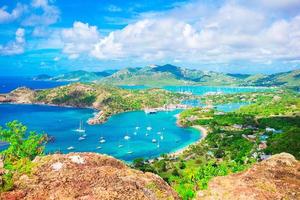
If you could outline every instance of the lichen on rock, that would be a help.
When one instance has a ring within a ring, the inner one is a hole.
[[[169,185],[162,179],[158,176],[151,173],[145,173],[130,168],[120,161],[111,157],[95,153],[72,153],[68,154],[55,154],[36,158],[33,162],[36,164],[31,175],[23,179],[19,179],[15,181],[15,190],[1,194],[1,199],[18,199],[33,200],[37,199],[41,200],[45,199],[90,199],[97,200],[120,199],[125,200],[130,199],[134,200],[145,199],[179,199],[177,195]],[[26,185],[24,188],[24,181],[26,181]]]

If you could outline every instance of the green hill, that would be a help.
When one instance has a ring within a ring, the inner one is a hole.
[[[116,85],[142,85],[153,86],[176,85],[239,85],[239,80],[235,78],[222,73],[214,72],[206,72],[198,70],[183,68],[168,64],[161,66],[149,66],[142,68],[129,68],[121,70],[111,75],[100,80],[100,82],[104,83],[108,83]]]
[[[156,87],[171,85],[193,85],[216,86],[277,86],[300,87],[300,70],[296,70],[292,71],[268,75],[262,74],[256,74],[252,75],[248,74],[229,74],[218,72],[206,71],[184,68],[168,64],[164,65],[153,65],[144,67],[128,68],[117,70],[108,70],[97,72],[89,72],[81,70],[69,72],[64,74],[53,77],[42,75],[35,77],[39,80],[44,79],[58,81],[89,82],[93,82],[116,85],[142,85]]]

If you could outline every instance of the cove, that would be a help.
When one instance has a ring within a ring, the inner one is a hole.
[[[63,153],[74,152],[96,152],[110,155],[129,162],[137,158],[153,158],[165,153],[173,152],[186,146],[198,140],[201,135],[198,131],[192,128],[181,128],[176,125],[176,120],[175,115],[181,111],[179,110],[168,112],[159,112],[156,114],[147,115],[142,111],[136,111],[124,113],[112,116],[106,123],[99,125],[87,125],[86,120],[92,116],[95,111],[91,109],[85,109],[58,107],[54,106],[34,105],[0,104],[0,124],[2,127],[6,123],[13,120],[18,120],[28,127],[29,130],[33,130],[42,133],[46,133],[55,138],[53,142],[49,142],[46,146],[46,152],[51,153],[58,151]],[[79,126],[81,120],[85,129],[86,136],[84,140],[78,140],[82,134],[75,131]],[[71,150],[67,148],[71,146],[75,148]],[[106,142],[100,143],[101,138]],[[153,139],[157,143],[152,143]]]

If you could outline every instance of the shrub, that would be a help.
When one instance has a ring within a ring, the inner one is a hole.
[[[4,183],[1,187],[0,191],[6,191],[12,189],[13,185],[13,175],[29,174],[31,171],[33,165],[31,161],[37,156],[44,154],[44,148],[46,137],[35,132],[27,132],[27,127],[23,125],[18,121],[14,121],[6,124],[6,128],[0,127],[0,141],[4,141],[9,143],[9,147],[5,150],[0,153],[4,160],[4,168],[9,171],[3,177]]]

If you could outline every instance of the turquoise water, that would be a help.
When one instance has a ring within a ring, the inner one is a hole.
[[[219,111],[226,112],[231,112],[236,110],[243,106],[248,105],[250,104],[248,103],[231,103],[227,104],[221,104],[215,105],[215,109]],[[195,107],[199,106],[203,107],[206,106],[206,105],[202,103],[198,100],[194,99],[189,99],[191,100],[185,100],[181,102],[184,104],[189,105]]]
[[[139,90],[146,89],[150,88],[150,87],[142,85],[119,85],[121,86],[117,86],[123,89],[134,90]]]
[[[51,152],[60,151],[64,153],[70,152],[67,148],[73,145],[74,149],[70,151],[83,152],[96,152],[108,154],[120,159],[127,161],[131,161],[136,158],[142,157],[147,158],[155,157],[165,153],[171,152],[188,145],[198,140],[200,136],[199,132],[191,128],[180,128],[175,125],[176,119],[174,115],[181,111],[163,112],[158,112],[157,114],[147,115],[141,111],[123,113],[113,116],[105,124],[90,126],[84,122],[93,115],[94,110],[88,109],[62,108],[62,107],[30,105],[0,104],[0,125],[4,125],[7,122],[17,119],[27,126],[32,130],[47,133],[55,138],[54,142],[47,144],[46,151]],[[80,133],[73,131],[79,127],[80,120],[82,120],[86,129],[86,139],[79,141]],[[99,141],[102,136],[107,141],[102,144]],[[158,143],[152,143],[152,139],[159,141],[159,148],[157,147]],[[146,131],[148,126],[152,127],[152,131]],[[130,136],[129,140],[124,139],[125,136]],[[163,140],[159,137],[163,135]],[[123,148],[118,146],[123,144]],[[101,150],[96,148],[101,146]],[[136,130],[137,125],[140,129]],[[161,134],[156,134],[161,131]],[[128,152],[132,152],[130,155]]]
[[[164,89],[174,92],[190,92],[195,95],[202,95],[211,92],[219,92],[229,94],[235,93],[250,92],[260,92],[273,90],[271,88],[257,87],[235,87],[215,86],[165,86]]]
[[[261,92],[273,90],[272,88],[262,87],[236,87],[216,86],[165,86],[161,88],[174,92],[190,92],[195,95],[202,95],[211,92],[219,92],[229,94],[245,92]],[[146,89],[150,87],[146,86],[140,85],[133,86],[135,85],[131,86],[127,86],[118,86],[124,89],[135,90]]]

